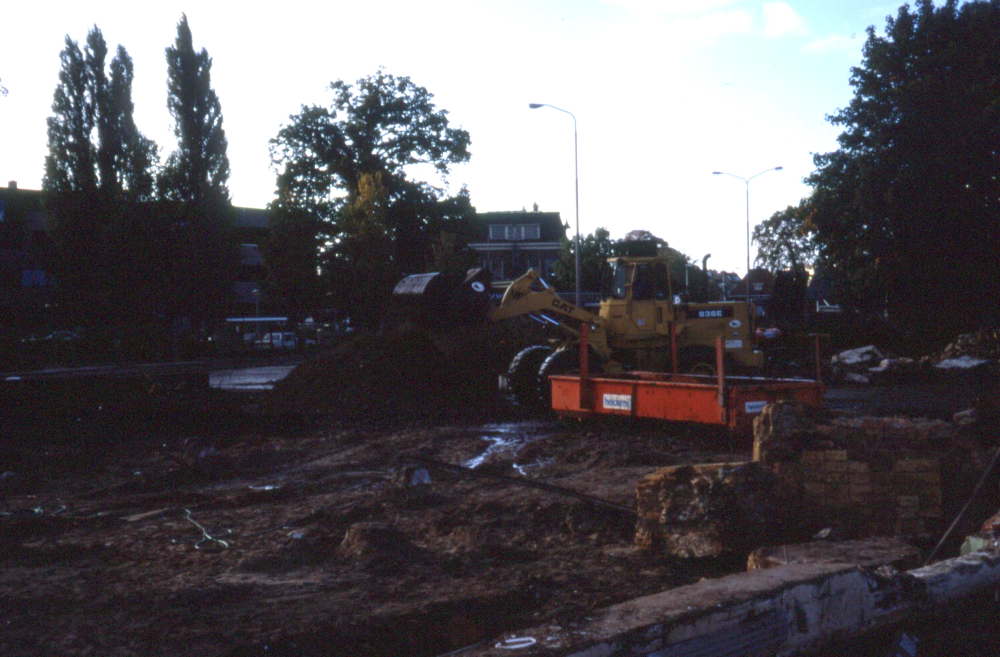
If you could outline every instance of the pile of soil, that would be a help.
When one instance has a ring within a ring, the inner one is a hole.
[[[419,419],[437,421],[506,417],[516,412],[498,393],[497,380],[517,351],[542,339],[540,335],[516,323],[434,330],[411,326],[362,334],[300,365],[275,387],[266,406],[271,413],[332,416],[348,419],[369,418],[384,420]]]

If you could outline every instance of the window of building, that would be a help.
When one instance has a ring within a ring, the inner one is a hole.
[[[489,226],[489,239],[492,241],[512,241],[535,240],[540,239],[540,224],[510,225],[495,224]]]
[[[491,258],[489,268],[495,280],[504,280],[504,268],[503,257],[496,256]]]

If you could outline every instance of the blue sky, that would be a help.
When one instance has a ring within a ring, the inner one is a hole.
[[[850,68],[859,64],[868,25],[880,31],[901,4],[859,1],[629,0],[478,2],[474,0],[410,2],[232,3],[203,0],[193,6],[171,0],[147,4],[101,0],[86,3],[58,1],[46,3],[16,3],[4,9],[5,34],[0,43],[0,79],[10,94],[0,98],[0,184],[16,179],[22,188],[40,189],[46,146],[45,119],[49,114],[65,34],[82,43],[90,26],[97,23],[113,51],[120,42],[134,58],[136,122],[167,154],[175,147],[166,102],[165,48],[173,43],[181,12],[188,15],[197,48],[205,47],[213,59],[213,82],[222,104],[232,170],[230,188],[235,204],[260,208],[272,198],[274,183],[267,142],[302,104],[327,103],[332,79],[356,80],[382,67],[429,89],[454,123],[472,134],[472,162],[455,168],[449,180],[453,192],[466,183],[475,206],[481,211],[531,209],[533,202],[574,224],[573,120],[549,108],[528,110],[528,102],[548,103],[575,113],[578,122],[580,228],[586,234],[603,225],[617,238],[634,229],[647,229],[697,260],[711,252],[710,268],[746,271],[746,189],[742,181],[710,173],[717,169],[746,178],[780,164],[785,170],[764,174],[750,183],[750,220],[753,225],[809,193],[801,179],[813,170],[811,154],[835,149],[838,131],[824,117],[851,101]]]

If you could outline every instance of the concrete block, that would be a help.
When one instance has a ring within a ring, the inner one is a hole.
[[[588,622],[554,630],[550,624],[518,631],[510,636],[533,638],[536,644],[517,653],[530,656],[605,657],[643,657],[685,655],[735,656],[740,655],[768,655],[779,657],[819,651],[838,638],[890,626],[915,614],[930,611],[1000,584],[1000,555],[976,551],[968,555],[900,573],[881,575],[856,565],[821,563],[790,564],[701,582],[629,601],[595,612]],[[511,654],[500,642],[463,653],[469,657],[499,657]]]
[[[760,548],[752,553],[748,560],[748,570],[768,568],[791,564],[820,563],[844,563],[866,568],[875,568],[885,565],[890,565],[901,571],[920,566],[922,561],[920,550],[899,539],[883,536],[864,540],[854,540],[830,542],[826,541],[818,541],[773,547]]]

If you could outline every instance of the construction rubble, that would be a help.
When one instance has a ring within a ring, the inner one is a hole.
[[[905,380],[920,376],[932,376],[936,374],[969,372],[1000,362],[1000,329],[981,328],[976,332],[958,335],[954,341],[946,345],[941,351],[916,358],[891,356],[872,345],[842,351],[830,357],[830,372],[835,381],[863,385],[872,383]]]
[[[956,406],[939,419],[880,415],[870,410],[886,387],[843,387],[867,405],[859,412],[809,409],[793,401],[767,404],[753,422],[753,445],[719,429],[616,417],[601,421],[561,421],[513,407],[496,393],[496,377],[532,336],[527,330],[498,326],[445,332],[411,326],[377,335],[361,334],[301,364],[271,392],[205,396],[206,412],[160,429],[126,421],[98,435],[46,430],[23,436],[0,424],[0,596],[6,602],[0,654],[65,656],[182,654],[193,657],[361,655],[365,657],[475,655],[643,656],[821,654],[838,641],[867,641],[842,654],[892,654],[873,632],[910,633],[933,624],[943,608],[973,620],[1000,612],[991,594],[1000,583],[1000,491],[987,473],[996,444],[995,405]],[[844,372],[867,372],[892,360],[873,347],[837,355]],[[955,386],[938,380],[920,389],[915,401],[926,404]],[[984,336],[953,350],[953,358],[984,356]],[[1000,635],[979,627],[963,631],[990,646]],[[958,517],[936,563],[924,564]],[[936,634],[946,638],[959,630],[944,624]]]
[[[986,466],[978,444],[955,423],[923,419],[858,417],[823,417],[794,402],[780,402],[767,406],[754,422],[754,449],[752,462],[680,466],[658,469],[637,484],[638,526],[636,544],[683,558],[745,553],[766,543],[777,544],[807,540],[825,528],[832,528],[841,539],[863,539],[879,536],[917,537],[939,535],[965,502]]]

